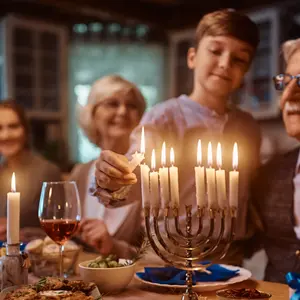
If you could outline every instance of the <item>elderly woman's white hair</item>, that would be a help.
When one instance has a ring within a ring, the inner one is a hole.
[[[87,104],[83,106],[78,105],[78,118],[79,124],[90,141],[99,147],[100,138],[99,134],[96,128],[94,121],[94,117],[95,109],[99,103],[117,93],[122,91],[127,92],[131,91],[133,94],[133,100],[135,100],[141,117],[144,112],[146,107],[146,103],[144,98],[139,89],[131,82],[118,75],[110,75],[101,78],[94,82],[89,93]]]
[[[300,38],[296,39],[287,41],[282,44],[282,52],[285,62],[285,63],[289,63],[288,62],[291,57],[296,51],[300,50]]]

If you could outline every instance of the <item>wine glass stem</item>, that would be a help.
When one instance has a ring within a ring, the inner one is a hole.
[[[59,273],[60,278],[64,278],[63,262],[63,257],[64,245],[60,245],[60,275]]]

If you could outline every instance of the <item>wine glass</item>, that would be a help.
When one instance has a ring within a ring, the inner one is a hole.
[[[79,196],[77,186],[74,181],[62,181],[58,182],[43,182],[40,198],[38,214],[41,226],[46,233],[53,241],[59,245],[60,253],[60,272],[59,276],[63,278],[63,258],[64,244],[77,230],[81,217],[81,210]]]

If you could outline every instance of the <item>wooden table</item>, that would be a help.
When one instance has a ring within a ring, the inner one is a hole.
[[[155,290],[147,290],[139,283],[134,279],[127,288],[127,289],[120,293],[115,295],[108,295],[104,296],[104,300],[111,300],[115,299],[132,300],[156,300],[160,299],[167,300],[177,300],[181,299],[181,293],[177,294],[165,293],[160,292],[159,289]],[[248,288],[255,288],[272,294],[272,299],[277,300],[288,300],[288,286],[284,284],[274,283],[262,281],[248,280],[238,284],[230,285],[230,287],[241,288],[241,287]],[[207,298],[209,300],[217,299],[215,291],[211,292],[197,293],[200,295]]]
[[[181,299],[181,295],[182,291],[171,292],[167,290],[163,290],[159,288],[153,287],[149,288],[149,287],[141,283],[134,278],[133,279],[126,289],[122,292],[118,294],[112,295],[104,295],[104,300],[122,299],[125,300],[156,300],[160,299],[167,300],[177,300]],[[277,300],[288,300],[289,296],[288,286],[284,284],[274,283],[262,281],[248,280],[241,283],[230,285],[230,287],[235,288],[255,288],[262,291],[267,292],[272,294],[272,299]],[[79,262],[93,259],[98,255],[94,254],[82,253],[79,258]],[[205,292],[201,293],[201,296],[205,297],[209,300],[217,299],[215,290],[214,292]],[[141,270],[145,265],[153,264],[153,261],[149,264],[149,258],[146,264],[144,260],[137,265],[137,270]],[[36,281],[39,279],[30,275],[29,279],[31,283]],[[78,279],[78,275],[74,278]],[[156,262],[154,265],[157,265],[157,260]]]

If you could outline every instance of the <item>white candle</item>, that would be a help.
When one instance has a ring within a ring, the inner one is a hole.
[[[229,201],[230,207],[238,207],[238,194],[239,176],[239,172],[237,171],[238,163],[238,150],[237,143],[235,143],[233,149],[233,171],[230,171],[229,174],[229,178],[230,182],[229,187]]]
[[[150,168],[145,163],[140,165],[141,182],[142,198],[142,202],[143,208],[150,207],[150,191],[149,176]],[[145,140],[144,127],[142,127],[141,142],[140,149],[140,151],[143,155],[145,152]]]
[[[175,160],[175,156],[173,148],[171,148],[170,153],[170,157],[171,167],[169,168],[170,174],[170,179],[171,197],[171,204],[173,208],[179,208],[179,191],[178,172],[178,168],[174,166]]]
[[[149,175],[150,169],[147,164],[142,164],[140,165],[141,179],[141,184],[142,196],[142,200],[143,208],[150,207],[150,194]]]
[[[206,207],[207,203],[205,192],[205,175],[204,168],[202,165],[202,151],[201,142],[202,141],[198,140],[197,149],[197,165],[199,165],[194,168],[195,170],[195,175],[196,193],[197,205],[202,208],[202,207]]]
[[[15,244],[19,243],[20,218],[20,193],[16,192],[16,186],[15,173],[13,173],[11,181],[11,190],[12,191],[7,194],[7,243],[10,244]]]
[[[142,127],[141,140],[140,149],[140,153],[137,152],[137,151],[132,155],[132,159],[133,160],[129,161],[129,166],[132,173],[139,164],[143,161],[145,152],[145,140],[144,127]]]
[[[215,170],[216,169],[212,168],[212,147],[211,142],[209,142],[208,147],[208,168],[206,168],[207,189],[208,199],[208,204],[210,208],[218,208],[217,200],[216,195],[216,185]]]
[[[226,187],[225,174],[225,170],[222,169],[222,154],[221,145],[222,144],[218,143],[217,148],[217,162],[218,170],[216,170],[217,193],[218,204],[220,208],[223,208],[228,207],[227,199],[226,194]]]
[[[159,176],[160,184],[161,196],[163,204],[163,208],[168,208],[170,199],[169,198],[169,178],[168,169],[169,168],[165,167],[166,163],[166,145],[164,141],[162,147],[161,159],[161,163],[162,167],[160,168],[159,169]]]
[[[159,208],[160,206],[159,192],[158,177],[158,173],[156,170],[155,172],[156,164],[155,150],[153,148],[151,158],[151,167],[152,171],[150,173],[150,190],[151,202],[151,206],[154,208]]]

